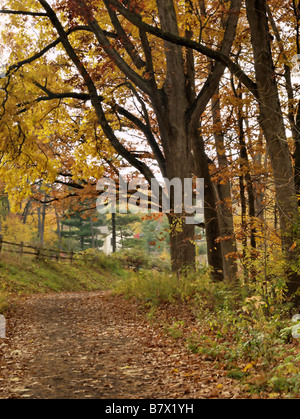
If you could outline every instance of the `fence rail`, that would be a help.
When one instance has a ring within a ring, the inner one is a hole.
[[[57,249],[52,249],[44,248],[40,246],[32,246],[24,244],[23,242],[19,243],[14,243],[9,241],[3,240],[3,238],[0,234],[0,255],[2,252],[15,253],[19,254],[22,258],[23,255],[30,255],[35,256],[38,260],[43,258],[48,259],[64,260],[68,260],[73,263],[75,257],[78,258],[82,253],[76,253],[73,251],[65,251]],[[4,245],[10,246],[13,248],[4,248]]]

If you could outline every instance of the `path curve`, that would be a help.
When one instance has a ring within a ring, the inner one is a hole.
[[[200,360],[199,356],[185,353],[183,358],[183,348],[164,334],[160,328],[152,326],[146,321],[145,316],[128,302],[107,292],[95,292],[30,296],[19,300],[7,316],[7,339],[0,342],[0,398],[63,399],[121,399],[125,398],[134,399],[201,398],[221,396],[231,398],[236,396],[233,389],[222,395],[217,392],[219,375],[208,363]]]

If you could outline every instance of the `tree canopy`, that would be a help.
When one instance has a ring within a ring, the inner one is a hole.
[[[294,57],[300,53],[299,2],[264,0],[149,0],[53,0],[5,0],[0,11],[3,22],[1,53],[5,70],[1,80],[0,137],[1,174],[7,191],[17,204],[24,199],[38,193],[41,179],[50,202],[67,207],[71,201],[80,203],[97,196],[96,181],[103,177],[116,178],[125,168],[129,178],[141,175],[150,183],[152,178],[182,179],[201,176],[205,182],[205,201],[204,212],[208,258],[216,280],[236,278],[239,260],[244,265],[249,253],[250,264],[262,256],[267,262],[266,249],[276,246],[283,258],[289,291],[294,292],[300,286],[299,267],[299,215],[297,197],[300,191],[300,136],[299,85],[292,72],[295,67]],[[184,214],[177,214],[169,213],[172,264],[174,271],[195,263],[195,226],[186,224]],[[246,275],[256,276],[253,266]]]

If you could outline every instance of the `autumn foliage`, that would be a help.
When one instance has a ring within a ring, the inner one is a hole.
[[[53,205],[62,213],[72,205],[75,209],[88,200],[92,207],[97,195],[96,182],[103,177],[117,178],[125,169],[128,180],[139,175],[150,182],[153,177],[177,178],[200,177],[205,178],[205,222],[208,260],[215,280],[227,279],[233,284],[239,275],[247,282],[254,281],[261,272],[268,282],[272,277],[258,266],[267,265],[273,257],[271,250],[280,255],[289,294],[295,293],[299,286],[299,225],[297,196],[300,192],[299,171],[300,139],[299,88],[294,58],[300,51],[298,2],[253,1],[179,0],[136,1],[103,0],[58,0],[54,2],[43,0],[5,0],[1,8],[2,36],[1,53],[6,75],[0,80],[0,132],[1,176],[5,183],[5,189],[16,208],[30,197]],[[181,230],[171,236],[171,252],[173,271],[195,265],[195,229],[185,224],[183,218]],[[170,213],[170,229],[182,215]]]

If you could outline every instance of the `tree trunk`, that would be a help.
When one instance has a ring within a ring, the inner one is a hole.
[[[193,242],[195,233],[195,229],[193,225],[186,225],[185,221],[185,217],[181,214],[175,214],[173,217],[170,213],[168,216],[170,227],[170,241],[171,263],[172,271],[177,272],[184,272],[187,268],[191,268],[195,267],[195,246]]]
[[[246,0],[247,15],[250,27],[258,92],[260,109],[260,118],[261,126],[265,136],[274,176],[276,195],[276,199],[278,207],[283,249],[286,255],[289,266],[299,258],[296,252],[290,250],[295,241],[299,235],[295,228],[298,217],[298,209],[292,162],[286,136],[285,127],[279,97],[270,43],[271,37],[269,31],[265,0]],[[300,277],[290,269],[288,287],[289,285],[289,293],[296,291],[300,285]]]
[[[238,91],[236,96],[239,100],[238,107],[238,114],[239,142],[240,149],[241,171],[243,180],[243,183],[245,179],[246,184],[246,188],[248,196],[249,219],[250,231],[250,243],[252,248],[255,249],[256,247],[256,230],[253,224],[254,219],[256,214],[255,211],[255,197],[253,184],[251,175],[250,170],[248,154],[246,142],[245,138],[244,123],[244,119],[241,101],[243,100],[243,95],[241,89],[241,83],[239,83]]]
[[[31,202],[30,198],[26,204],[24,211],[22,215],[22,221],[24,225],[26,224],[28,215],[29,215],[30,208],[32,201]]]
[[[117,249],[116,230],[116,214],[114,213],[112,213],[112,252],[115,253],[116,253]]]
[[[193,53],[186,49],[184,61],[182,47],[165,41],[165,49],[167,68],[167,74],[163,90],[163,109],[156,107],[162,142],[165,153],[167,175],[169,179],[178,178],[183,182],[184,178],[191,178],[195,175],[205,180],[205,205],[204,212],[209,265],[213,267],[214,276],[216,280],[223,280],[223,267],[221,246],[218,240],[220,233],[217,209],[216,205],[217,199],[209,170],[208,161],[203,140],[199,135],[199,126],[200,112],[198,120],[187,121],[187,116],[196,98],[194,62]],[[194,226],[186,225],[183,217],[178,215],[176,224],[181,223],[182,232],[171,236],[171,253],[173,269],[177,270],[180,265],[195,265]],[[175,35],[179,33],[176,14],[173,0],[156,0],[162,29]],[[230,35],[226,41],[226,48],[230,49]],[[203,102],[208,103],[211,97],[203,97]],[[191,32],[186,32],[187,38],[192,36]],[[223,70],[216,77],[216,81],[222,74]],[[235,15],[233,25],[234,29],[236,17]],[[172,216],[168,218],[173,222]],[[210,95],[214,92],[212,88]]]
[[[212,111],[215,142],[216,146],[219,169],[222,169],[222,182],[218,182],[217,186],[218,200],[218,208],[220,232],[224,277],[230,280],[234,280],[237,274],[236,253],[237,250],[234,233],[234,228],[232,204],[231,187],[228,173],[228,163],[226,155],[225,145],[221,117],[220,96],[219,87],[218,87],[212,99]]]
[[[298,196],[298,204],[300,207],[300,102],[299,100],[297,113],[296,118],[295,137],[295,178],[296,192]]]
[[[92,242],[91,243],[92,249],[95,249],[95,242],[94,227],[94,223],[93,218],[94,217],[90,216],[90,224],[91,234],[91,238]]]
[[[220,236],[219,218],[218,217],[216,192],[213,184],[211,178],[207,156],[205,151],[203,138],[196,132],[193,137],[193,148],[194,152],[197,157],[195,160],[195,168],[197,176],[204,179],[204,215],[206,236],[208,264],[212,267],[214,279],[221,282],[224,279],[223,274],[223,262],[221,245],[219,240]]]
[[[62,250],[62,226],[61,226],[59,214],[56,208],[55,207],[55,212],[57,228],[57,232],[59,247],[60,250]]]
[[[178,146],[174,150],[173,155],[166,159],[166,164],[168,179],[170,181],[176,178],[181,180],[181,190],[170,187],[168,191],[170,202],[170,214],[169,212],[168,217],[170,228],[170,245],[172,266],[172,270],[177,272],[182,269],[184,269],[188,266],[195,267],[195,245],[194,241],[195,237],[195,226],[186,223],[186,216],[184,206],[184,179],[189,179],[193,177],[192,169],[191,155],[187,155],[182,148],[180,153],[179,139],[177,142]],[[175,197],[175,193],[181,200],[182,205],[180,209],[176,207]],[[181,162],[179,167],[178,162],[180,159],[181,154]],[[185,136],[184,135],[182,143],[184,143]]]
[[[46,209],[46,205],[42,203],[41,206],[38,207],[38,233],[39,243],[42,247],[44,244],[44,237],[45,223]]]
[[[182,47],[166,42],[165,43],[165,51],[167,67],[167,73],[164,86],[162,92],[162,108],[157,112],[162,142],[165,152],[167,179],[171,180],[178,177],[181,181],[184,186],[184,179],[193,177],[192,169],[193,165],[190,144],[190,139],[186,131],[186,114],[188,107],[188,100],[186,78]],[[194,225],[187,225],[185,221],[184,211],[180,212],[176,212],[172,196],[171,197],[171,212],[168,216],[171,230],[170,239],[171,249],[172,269],[176,271],[189,265],[194,267],[195,263]],[[175,10],[173,0],[157,0],[157,4],[159,16],[162,28],[166,31],[175,34],[179,34],[176,11]]]

